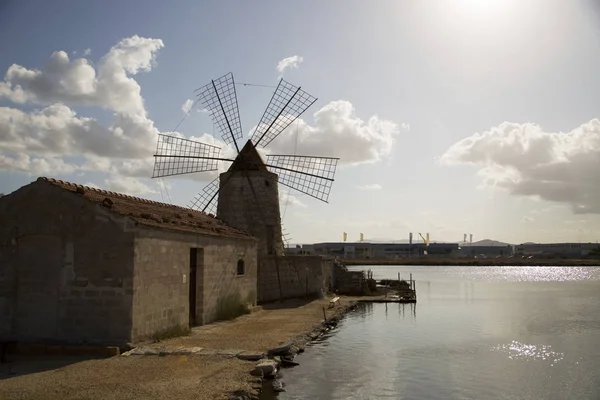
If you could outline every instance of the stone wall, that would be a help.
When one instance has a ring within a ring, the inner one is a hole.
[[[288,256],[282,257],[265,256],[259,257],[258,278],[258,302],[262,303],[281,299],[317,296],[331,288],[331,284],[333,263],[318,256]]]
[[[249,233],[259,239],[258,255],[284,255],[284,247],[282,234],[278,188],[278,178],[276,174],[265,171],[236,171],[220,174],[220,187],[217,213],[217,217],[231,226]]]
[[[228,300],[256,304],[256,241],[252,239],[234,239],[175,232],[161,229],[140,227],[136,233],[135,246],[135,265],[133,315],[133,341],[137,342],[171,330],[186,329],[189,323],[190,305],[190,248],[197,248],[196,296],[196,325],[206,324],[217,319],[220,306]],[[237,264],[240,259],[244,260],[245,272],[243,276],[237,276]]]
[[[366,284],[367,284],[366,278],[363,271],[350,271],[343,265],[339,263],[335,263],[333,267],[334,275],[333,285],[335,288],[336,293],[350,295],[360,295],[364,294]]]
[[[45,182],[35,182],[0,199],[0,338],[11,338],[26,342],[39,342],[119,344],[131,341],[131,306],[133,298],[133,221],[113,215],[101,206],[89,202]]]
[[[11,339],[23,342],[121,345],[146,339],[172,328],[189,327],[189,285],[190,247],[203,248],[204,260],[198,267],[196,283],[196,323],[200,324],[214,321],[223,302],[236,296],[245,302],[256,303],[256,239],[234,239],[143,227],[98,205],[44,181],[37,181],[0,199],[0,340]],[[240,258],[245,261],[245,275],[237,276],[237,263]]]

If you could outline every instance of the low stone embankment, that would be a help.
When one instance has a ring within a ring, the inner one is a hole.
[[[6,363],[0,365],[0,399],[58,400],[83,398],[93,400],[112,398],[126,400],[143,400],[153,398],[224,400],[233,399],[257,399],[263,385],[272,385],[277,390],[283,390],[283,383],[276,379],[281,369],[296,365],[294,357],[308,343],[334,327],[343,315],[361,298],[340,296],[340,304],[329,309],[330,298],[311,301],[293,300],[263,306],[250,314],[230,320],[193,328],[188,335],[139,346],[116,357],[97,359],[55,355],[51,356],[12,355]],[[327,323],[323,321],[323,307],[327,314]]]
[[[284,386],[279,377],[279,371],[283,368],[288,368],[300,365],[293,360],[297,354],[303,352],[306,345],[310,342],[317,339],[323,334],[336,327],[343,315],[356,306],[356,301],[348,299],[334,308],[326,308],[327,320],[322,319],[306,331],[297,333],[291,339],[284,343],[263,351],[251,350],[238,350],[208,349],[203,347],[186,345],[185,341],[180,340],[178,345],[170,345],[170,341],[138,347],[122,354],[123,357],[138,356],[213,356],[238,359],[254,363],[249,374],[261,380],[261,385],[252,385],[252,390],[236,391],[230,394],[229,400],[237,400],[258,399],[263,382],[270,381],[274,391],[285,391]],[[323,300],[318,300],[303,307],[310,307],[322,313],[322,309],[327,303]],[[293,312],[293,310],[285,310],[286,313]],[[299,312],[300,318],[305,313]],[[240,345],[245,344],[240,339]],[[244,320],[237,323],[243,324]],[[193,337],[188,342],[193,342]],[[256,318],[261,318],[260,314]]]

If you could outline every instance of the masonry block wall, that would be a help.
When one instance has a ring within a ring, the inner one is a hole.
[[[257,304],[257,244],[256,240],[243,242],[232,240],[225,248],[209,247],[205,253],[207,260],[204,264],[204,285],[202,289],[204,306],[203,311],[203,323],[206,324],[218,320],[221,310],[228,307],[235,306],[241,303],[253,306]],[[238,260],[244,261],[244,275],[238,275]]]
[[[226,299],[234,297],[240,301],[256,305],[256,241],[252,239],[233,239],[175,232],[174,231],[140,227],[136,232],[135,245],[135,265],[133,315],[133,341],[138,342],[170,330],[187,328],[189,323],[190,305],[190,248],[197,248],[195,317],[197,326],[215,321],[219,305]],[[240,259],[244,260],[245,274],[237,276],[237,266]]]
[[[36,182],[0,199],[0,338],[17,338],[21,341],[112,344],[129,342],[131,338],[131,308],[133,297],[133,222],[110,213],[101,206],[86,201],[49,184]]]
[[[284,255],[284,248],[281,225],[277,175],[269,172],[261,171],[236,171],[221,174],[217,216],[229,225],[249,233],[259,239],[258,255]]]
[[[280,284],[281,286],[281,298],[296,298],[319,295],[329,289],[332,273],[333,264],[325,260],[318,256],[289,256],[281,257],[269,256],[259,257],[258,280],[258,303],[280,300]]]
[[[363,271],[349,271],[346,266],[337,263],[333,265],[334,277],[333,284],[337,293],[340,294],[355,295],[359,295],[363,294],[363,286],[366,278]]]

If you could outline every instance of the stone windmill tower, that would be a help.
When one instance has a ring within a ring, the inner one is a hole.
[[[243,139],[243,135],[233,75],[229,73],[196,90],[198,99],[209,112],[225,143],[234,146],[237,152],[236,159],[221,158],[219,147],[170,135],[159,135],[153,178],[218,170],[218,162],[231,162],[229,169],[211,182],[191,201],[190,208],[211,213],[232,226],[250,233],[259,238],[259,255],[283,255],[284,251],[279,202],[279,183],[327,203],[339,158],[298,155],[267,155],[264,161],[256,148],[265,148],[317,100],[302,89],[281,79],[256,129],[241,150],[239,146]]]

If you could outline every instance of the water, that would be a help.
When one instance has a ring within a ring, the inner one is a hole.
[[[510,399],[600,399],[600,267],[409,267],[377,266],[356,269],[373,269],[375,278],[396,278],[399,271],[405,279],[411,271],[417,283],[418,304],[366,304],[348,315],[335,330],[297,357],[300,366],[282,371],[287,392],[280,394],[278,399]]]

